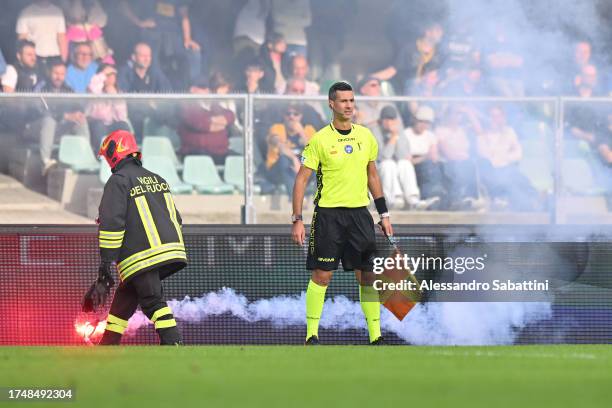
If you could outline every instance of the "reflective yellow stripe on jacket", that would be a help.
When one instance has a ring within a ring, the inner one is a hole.
[[[156,247],[161,245],[161,240],[147,201],[145,196],[140,196],[134,199],[144,227],[149,243],[151,247]]]
[[[175,228],[178,234],[179,242],[183,243],[182,231],[179,223],[178,222],[176,211],[173,199],[171,193],[164,193],[164,196],[169,213],[170,217]]]
[[[162,244],[134,254],[122,261],[118,265],[118,269],[121,279],[124,280],[133,274],[143,269],[171,259],[187,259],[184,245],[181,243],[172,243]]]
[[[119,231],[109,231],[99,230],[99,247],[102,248],[112,249],[121,248],[125,232],[125,230]]]

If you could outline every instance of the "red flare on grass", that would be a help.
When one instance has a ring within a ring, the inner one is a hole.
[[[92,340],[99,338],[103,333],[105,329],[106,325],[106,321],[103,320],[92,323],[88,321],[81,322],[77,321],[74,325],[75,329],[79,336],[83,338],[84,342],[87,344],[92,344]]]

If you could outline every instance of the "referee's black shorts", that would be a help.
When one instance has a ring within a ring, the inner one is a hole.
[[[371,272],[376,251],[375,232],[373,219],[366,207],[352,208],[329,208],[317,207],[313,214],[308,244],[307,269],[318,269],[330,271],[338,269],[340,260],[345,271],[357,269]]]

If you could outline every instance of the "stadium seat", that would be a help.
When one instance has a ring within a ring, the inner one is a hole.
[[[65,135],[61,137],[59,151],[59,161],[63,164],[69,167],[76,172],[95,172],[99,171],[99,163],[94,154],[88,138],[84,136]]]
[[[202,155],[202,156],[191,155],[185,157],[183,178],[185,182],[193,185],[198,193],[209,194],[224,194],[231,193],[235,190],[233,185],[224,183],[219,176],[213,161],[211,157]]]
[[[605,193],[605,189],[597,186],[590,166],[588,162],[582,159],[576,158],[562,160],[562,173],[564,190],[570,193],[582,195],[600,195]]]
[[[100,180],[102,184],[107,184],[106,183],[112,174],[110,167],[104,158],[103,160],[100,160],[99,179]]]
[[[244,192],[245,185],[244,170],[244,157],[240,156],[227,156],[225,160],[225,164],[224,177],[225,182],[234,185],[240,192]]]
[[[144,159],[148,156],[161,156],[168,157],[172,162],[174,166],[178,171],[182,171],[183,166],[177,156],[174,148],[170,139],[164,136],[147,136],[143,138],[142,147],[142,152]]]
[[[194,188],[190,184],[184,183],[179,176],[176,168],[171,159],[165,156],[143,156],[143,164],[145,168],[157,174],[158,174],[166,180],[170,186],[171,192],[175,194],[190,194]]]

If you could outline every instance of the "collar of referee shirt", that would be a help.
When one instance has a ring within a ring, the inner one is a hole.
[[[330,127],[335,131],[339,133],[344,136],[345,136],[351,133],[351,132],[354,127],[354,126],[352,123],[350,129],[345,129],[347,130],[342,129],[338,129],[334,127],[333,123],[334,122],[330,123]]]

